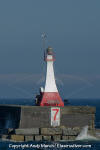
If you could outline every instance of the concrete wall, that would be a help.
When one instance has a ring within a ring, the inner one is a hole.
[[[61,107],[60,120],[60,126],[73,127],[85,127],[83,126],[88,125],[90,129],[94,128],[95,113],[95,109],[94,107],[82,106],[64,106],[66,107]],[[51,107],[46,107],[34,106],[28,107],[30,106],[22,106],[21,109],[21,117],[20,121],[19,128],[28,128],[39,127],[37,128],[47,127],[47,128],[51,127],[51,122],[50,124],[51,118]]]
[[[30,106],[20,106],[4,105],[0,105],[0,124],[1,122],[0,128],[37,128],[50,128],[51,126],[51,107]],[[60,126],[64,126],[68,128],[79,127],[81,128],[85,126],[86,125],[88,125],[90,129],[94,129],[95,113],[95,107],[81,106],[64,106],[66,107],[61,107],[60,114]]]

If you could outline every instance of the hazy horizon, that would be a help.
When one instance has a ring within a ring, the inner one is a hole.
[[[49,1],[45,0],[40,1],[36,0],[22,0],[12,1],[14,0],[6,1],[0,1],[0,98],[21,98],[34,97],[37,93],[40,86],[44,86],[45,68],[46,67],[43,61],[43,54],[41,34],[45,32],[47,35],[46,43],[46,47],[52,46],[56,57],[56,61],[54,65],[58,88],[60,92],[62,97],[67,98],[100,98],[100,66],[99,68],[100,60],[100,7],[100,0],[86,0],[82,1],[78,0]]]

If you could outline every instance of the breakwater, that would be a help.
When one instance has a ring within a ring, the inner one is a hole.
[[[84,126],[88,126],[89,131],[92,135],[95,134],[95,111],[96,111],[95,107],[83,106],[75,106],[55,107],[48,107],[32,106],[28,106],[8,105],[0,105],[0,120],[1,124],[0,126],[1,130],[0,131],[0,135],[1,139],[9,139],[15,141],[36,141],[47,140],[51,141],[51,140],[55,141],[64,140],[75,140],[76,138],[80,133]]]

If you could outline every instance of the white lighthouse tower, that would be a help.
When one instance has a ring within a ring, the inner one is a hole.
[[[46,51],[45,60],[47,64],[47,68],[46,79],[45,87],[42,98],[40,105],[41,106],[64,106],[64,104],[60,96],[56,85],[55,78],[54,74],[53,63],[55,60],[52,49],[51,47],[48,47]]]

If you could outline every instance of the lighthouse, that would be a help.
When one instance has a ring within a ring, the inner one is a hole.
[[[46,53],[44,57],[44,59],[47,65],[46,77],[46,81],[44,91],[42,93],[42,98],[40,104],[40,106],[64,106],[64,104],[59,94],[56,84],[54,72],[53,64],[55,60],[52,48],[50,47],[48,47],[46,51]]]

